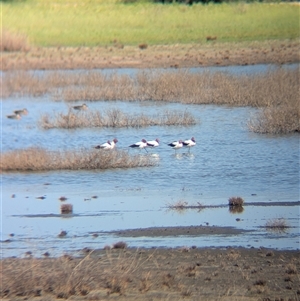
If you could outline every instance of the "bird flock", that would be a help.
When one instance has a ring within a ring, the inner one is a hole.
[[[21,119],[23,115],[28,115],[28,111],[25,107],[24,109],[20,109],[16,110],[13,111],[13,114],[7,115],[5,116],[9,119],[19,120]],[[84,104],[71,107],[75,110],[80,111],[84,111],[88,109],[88,107],[84,102]]]
[[[133,149],[140,149],[138,150],[144,149],[148,153],[147,148],[155,148],[159,146],[160,145],[160,141],[157,137],[157,139],[149,141],[145,140],[147,139],[142,139],[142,140],[127,146]],[[190,138],[192,139],[174,141],[170,143],[166,144],[170,147],[175,150],[175,152],[179,149],[184,147],[189,149],[189,153],[191,148],[192,147],[196,145],[196,141],[194,137]],[[94,147],[95,149],[112,150],[114,149],[118,141],[115,137],[112,141],[108,140],[108,141],[100,145],[98,145]]]
[[[21,117],[22,115],[26,115],[28,114],[28,110],[25,108],[23,109],[21,109],[13,111],[13,114],[9,115],[6,115],[7,118],[12,119],[18,120],[22,118]]]
[[[139,150],[143,149],[147,152],[147,148],[155,148],[159,146],[160,145],[160,141],[157,137],[157,139],[148,141],[146,139],[142,139],[141,141],[129,145],[129,147],[135,149],[139,149]],[[190,138],[192,139],[174,141],[170,143],[167,143],[168,146],[175,150],[175,154],[178,149],[179,149],[184,147],[189,149],[189,153],[191,148],[192,147],[196,145],[196,141],[194,137]],[[116,137],[112,141],[108,140],[108,141],[102,144],[98,145],[94,147],[95,149],[112,150],[114,149],[118,141]],[[20,120],[22,115],[27,115],[29,111],[25,108],[23,109],[15,110],[12,115],[7,115],[6,117],[10,119],[13,119]],[[88,108],[87,104],[84,104],[80,105],[71,107],[75,110],[87,110]]]

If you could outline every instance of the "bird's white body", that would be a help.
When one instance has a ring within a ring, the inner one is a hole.
[[[178,149],[183,147],[183,143],[182,140],[178,140],[180,141],[175,141],[171,143],[170,143],[167,145],[171,147],[176,151]]]
[[[197,144],[196,143],[196,142],[194,137],[191,137],[193,138],[183,141],[183,145],[184,147],[188,147],[189,149]]]
[[[144,149],[147,151],[146,149],[147,145],[147,141],[144,139],[142,139],[142,140],[131,145],[129,147],[133,148]]]
[[[116,144],[119,141],[116,138],[111,141],[109,139],[107,142],[97,146],[94,148],[98,149],[111,150],[115,148]]]
[[[159,139],[158,138],[156,139],[151,141],[147,141],[147,147],[151,147],[152,148],[160,146],[159,145]]]

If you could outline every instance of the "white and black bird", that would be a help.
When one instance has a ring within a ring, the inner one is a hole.
[[[184,147],[188,147],[189,148],[189,152],[190,152],[190,148],[196,145],[196,141],[194,137],[190,138],[192,139],[185,140],[183,141],[183,145]]]
[[[115,148],[116,144],[118,141],[115,137],[112,141],[108,140],[107,142],[100,145],[98,145],[94,148],[98,149],[111,150]]]
[[[149,147],[154,148],[159,146],[159,139],[158,138],[156,139],[151,141],[147,141],[147,147]]]
[[[142,140],[131,145],[129,147],[133,148],[144,149],[145,149],[146,153],[147,151],[146,149],[147,145],[147,141],[144,139],[142,139]]]
[[[175,150],[176,153],[176,150],[183,147],[183,143],[182,140],[178,140],[180,141],[175,141],[171,143],[168,144],[168,146],[169,146]]]

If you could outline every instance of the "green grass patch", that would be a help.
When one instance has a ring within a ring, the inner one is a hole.
[[[184,43],[206,43],[206,36],[216,36],[219,42],[234,42],[273,39],[291,39],[299,37],[299,7],[288,3],[252,3],[208,4],[210,5],[197,4],[190,6],[179,4],[164,5],[157,3],[142,2],[126,4],[116,1],[99,1],[95,0],[85,1],[45,1],[29,0],[27,1],[2,3],[2,27],[10,31],[27,35],[31,43],[38,46],[84,46],[109,45],[115,40],[125,45],[137,45],[141,43],[146,43],[150,45]]]

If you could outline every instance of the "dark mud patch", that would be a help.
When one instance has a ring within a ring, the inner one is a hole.
[[[251,202],[245,203],[241,206],[230,206],[225,204],[217,205],[187,205],[181,205],[175,206],[177,205],[170,205],[166,207],[170,210],[176,210],[180,211],[186,209],[196,209],[200,210],[205,209],[219,208],[236,207],[241,207],[252,206],[266,207],[275,206],[285,206],[283,207],[290,206],[298,206],[300,205],[300,201],[295,201],[291,202],[287,201],[276,201],[274,202]]]
[[[246,232],[251,232],[250,230],[238,229],[239,228],[229,227],[207,226],[180,226],[176,227],[155,227],[132,229],[123,230],[107,232],[105,233],[114,234],[124,237],[155,237],[176,236],[188,236],[211,235],[238,235],[242,234]]]

